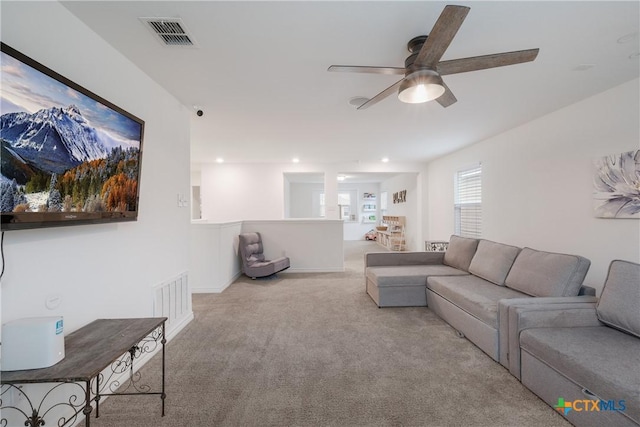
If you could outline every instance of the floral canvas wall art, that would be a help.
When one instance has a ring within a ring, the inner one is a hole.
[[[619,154],[602,157],[595,161],[594,190],[594,207],[596,216],[603,218],[633,218],[640,219],[640,149]]]

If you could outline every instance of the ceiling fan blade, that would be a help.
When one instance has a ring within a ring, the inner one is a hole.
[[[447,5],[439,17],[417,56],[413,65],[434,69],[453,39],[467,15],[470,9],[469,7],[461,6]]]
[[[445,89],[445,92],[439,97],[436,100],[441,106],[446,108],[447,107],[457,102],[457,100],[447,85],[444,82],[442,83]]]
[[[331,65],[327,71],[338,72],[344,72],[367,73],[377,74],[396,75],[401,75],[405,74],[405,68],[397,67],[385,67],[363,66],[355,66],[335,65]]]
[[[533,61],[538,55],[539,49],[531,49],[526,50],[480,56],[459,59],[440,62],[437,66],[437,70],[440,75],[447,75],[491,68],[499,67]]]
[[[403,78],[386,89],[379,93],[369,100],[361,105],[357,109],[359,110],[368,108],[374,105],[395,92],[397,92],[398,87],[405,78]]]

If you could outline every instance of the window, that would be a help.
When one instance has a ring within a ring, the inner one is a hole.
[[[319,217],[324,218],[325,218],[326,214],[325,194],[322,192],[320,193],[319,194]]]
[[[355,220],[356,215],[351,212],[357,212],[352,203],[356,199],[355,194],[355,190],[351,190],[348,192],[340,192],[338,195],[338,204],[340,215],[340,219],[351,221]],[[322,193],[318,193],[319,203],[319,216],[324,218],[326,215],[326,211],[325,192],[320,192]]]
[[[348,193],[338,193],[338,203],[340,211],[340,218],[344,220],[350,220],[351,216],[351,195]]]
[[[473,168],[460,171],[455,175],[455,201],[454,208],[455,234],[465,237],[481,238],[482,213],[481,198],[481,174],[482,176],[481,164]]]

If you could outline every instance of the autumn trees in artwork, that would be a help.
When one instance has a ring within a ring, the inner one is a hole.
[[[135,210],[137,199],[137,186],[138,154],[136,149],[131,148],[126,150],[117,146],[107,158],[90,161],[84,163],[66,172],[60,176],[56,187],[65,198],[70,197],[70,205],[75,206],[77,210],[88,212],[99,211],[122,211]]]
[[[19,185],[15,181],[2,183],[2,212],[44,211],[53,212],[93,212],[114,211],[123,212],[136,210],[138,190],[138,163],[139,153],[137,148],[129,148],[115,147],[106,158],[87,161],[58,175],[44,172],[39,170],[31,174],[29,181],[24,185]]]
[[[102,187],[101,195],[108,211],[124,211],[129,210],[127,206],[134,206],[136,202],[137,192],[137,181],[129,178],[124,173],[120,173],[109,178]]]

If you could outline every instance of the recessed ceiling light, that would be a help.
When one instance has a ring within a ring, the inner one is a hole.
[[[628,43],[638,38],[638,32],[634,32],[625,35],[617,39],[617,43],[622,44]]]
[[[217,159],[216,157],[216,162],[219,163],[223,163],[224,161],[224,159],[220,157],[218,157]]]
[[[295,156],[292,160],[293,163],[299,163],[300,161],[300,159],[296,157]]]
[[[637,60],[640,56],[640,52],[635,52],[637,53],[634,53],[630,55],[629,54],[629,59],[633,60]]]
[[[389,158],[385,157],[380,160],[384,163],[385,163],[389,162]]]

